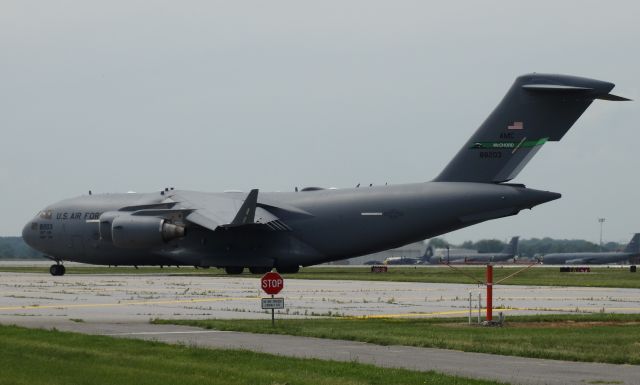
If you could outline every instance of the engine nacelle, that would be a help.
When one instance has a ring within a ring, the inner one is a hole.
[[[122,248],[143,248],[159,246],[173,239],[183,237],[185,233],[185,228],[168,222],[163,218],[144,216],[136,216],[125,214],[121,214],[111,219],[111,241],[114,246]],[[101,231],[102,229],[102,216],[101,218]]]
[[[117,212],[106,212],[102,214],[99,218],[99,230],[100,240],[107,242],[112,242],[112,223],[115,218],[124,214],[123,213],[115,211]]]

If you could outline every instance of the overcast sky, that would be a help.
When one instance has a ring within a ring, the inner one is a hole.
[[[616,82],[614,93],[640,100],[640,4],[636,1],[536,1],[430,2],[422,1],[86,1],[0,1],[0,178],[2,187],[0,235],[18,235],[26,222],[46,204],[88,192],[156,191],[166,186],[205,191],[259,188],[266,191],[290,191],[296,186],[352,187],[358,183],[373,184],[421,182],[434,178],[497,104],[517,75],[530,72],[557,72]],[[513,182],[562,193],[563,198],[510,218],[492,221],[445,235],[452,243],[483,238],[507,239],[511,236],[599,239],[598,217],[605,217],[604,240],[627,242],[633,232],[640,232],[639,205],[640,101],[620,103],[596,101],[561,141],[547,144]]]

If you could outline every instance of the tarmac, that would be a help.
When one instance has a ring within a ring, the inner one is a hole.
[[[309,357],[342,361],[355,361],[388,367],[395,367],[426,371],[431,370],[475,378],[491,379],[516,384],[567,384],[608,383],[637,384],[640,377],[640,366],[569,362],[400,346],[384,346],[355,342],[301,337],[214,331],[175,325],[151,325],[148,320],[159,318],[249,318],[270,320],[270,313],[260,308],[261,293],[258,279],[233,277],[225,278],[185,275],[69,275],[54,277],[47,274],[15,273],[0,273],[0,323],[130,338],[136,338],[216,348],[239,348],[294,357]],[[476,285],[353,281],[321,281],[288,279],[280,296],[284,298],[286,308],[277,314],[276,318],[346,316],[391,317],[469,316],[469,292],[472,298],[472,322],[478,318],[477,295],[484,291]],[[521,286],[497,286],[494,290],[494,313],[503,312],[508,320],[509,314],[600,312],[640,313],[640,289]]]
[[[260,298],[267,296],[261,292],[258,278],[216,277],[185,275],[138,275],[134,274],[92,275],[68,275],[56,277],[45,274],[17,273],[0,273],[0,322],[7,323],[20,322],[26,317],[54,319],[81,319],[85,321],[132,322],[146,321],[156,318],[269,318],[270,312],[261,309]],[[484,296],[484,289],[476,285],[454,284],[286,279],[284,290],[278,296],[285,298],[285,309],[278,312],[278,317],[349,316],[388,317],[415,317],[468,316],[470,292],[472,303],[472,319],[477,319],[478,295]],[[531,286],[503,286],[494,287],[494,313],[503,312],[507,319],[510,314],[603,312],[640,313],[640,289]]]

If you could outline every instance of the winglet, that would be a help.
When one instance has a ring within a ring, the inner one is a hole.
[[[232,222],[231,221],[230,226],[236,226],[254,223],[255,219],[255,214],[259,189],[252,189],[246,198]]]

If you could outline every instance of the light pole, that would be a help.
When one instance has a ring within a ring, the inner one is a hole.
[[[603,225],[606,219],[604,218],[598,218],[598,221],[600,225],[600,251],[604,250],[603,249],[603,239],[602,241],[603,233]]]

